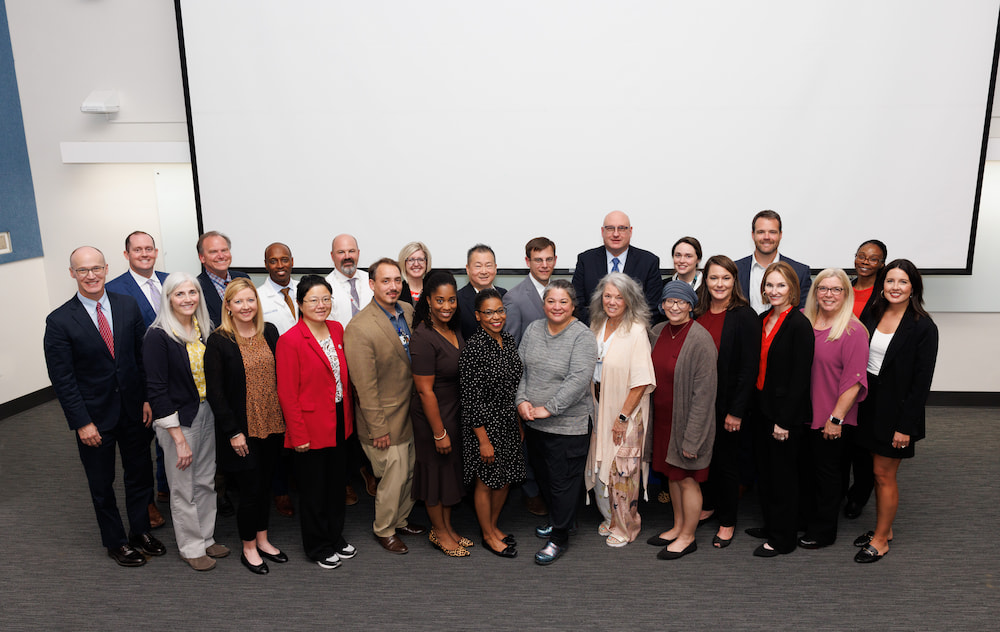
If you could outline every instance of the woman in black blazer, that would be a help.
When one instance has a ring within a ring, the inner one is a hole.
[[[257,292],[250,279],[236,278],[228,284],[223,298],[222,323],[208,339],[205,357],[207,396],[215,417],[216,442],[219,447],[217,468],[231,473],[239,491],[237,523],[242,545],[241,563],[254,574],[267,574],[270,570],[262,558],[279,563],[286,562],[289,558],[268,540],[270,485],[283,444],[285,427],[278,399],[274,352],[279,334],[274,324],[264,322]]]
[[[206,571],[215,567],[215,559],[227,556],[230,549],[214,541],[217,496],[214,485],[216,469],[216,448],[213,413],[206,399],[204,363],[205,340],[211,327],[200,285],[195,278],[185,272],[174,272],[163,283],[163,301],[159,314],[148,330],[143,345],[143,361],[147,382],[147,394],[153,414],[157,438],[165,453],[165,468],[170,490],[171,515],[180,556],[195,570]]]
[[[902,459],[914,457],[914,443],[925,436],[925,407],[933,376],[938,348],[938,329],[923,307],[921,276],[915,265],[907,259],[897,259],[887,265],[880,275],[880,292],[864,323],[871,333],[868,373],[869,394],[859,409],[858,435],[860,443],[872,452],[876,497],[876,529],[856,538],[855,545],[862,548],[855,557],[855,562],[868,563],[880,560],[889,550],[888,544],[893,538],[893,523],[898,505],[897,472]]]
[[[710,332],[718,350],[718,377],[716,403],[716,432],[708,483],[703,484],[703,520],[713,515],[719,519],[719,529],[713,539],[713,547],[724,548],[731,543],[735,529],[739,496],[739,453],[744,419],[749,411],[760,360],[760,320],[748,303],[737,280],[738,272],[735,263],[726,255],[715,255],[707,260],[703,274],[703,281],[699,287],[696,320]]]
[[[798,499],[798,447],[806,424],[811,420],[810,383],[811,367],[815,345],[813,329],[807,318],[797,309],[800,299],[799,279],[793,268],[783,261],[770,264],[765,272],[760,290],[772,307],[761,316],[761,344],[753,421],[754,446],[759,480],[759,492],[765,527],[747,529],[749,535],[768,540],[753,552],[756,557],[769,557],[792,552],[797,545]]]

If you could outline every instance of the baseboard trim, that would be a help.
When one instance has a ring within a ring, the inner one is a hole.
[[[929,395],[927,405],[932,406],[973,407],[1000,407],[1000,392],[971,392],[949,391],[932,391]]]
[[[52,386],[47,387],[7,402],[0,404],[0,420],[2,420],[25,411],[52,400],[56,397]]]

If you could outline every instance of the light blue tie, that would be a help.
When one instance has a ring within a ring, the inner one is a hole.
[[[611,260],[612,262],[612,272],[620,272],[619,268],[620,260],[616,257],[615,257]]]

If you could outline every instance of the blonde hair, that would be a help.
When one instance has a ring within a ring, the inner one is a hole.
[[[223,308],[221,316],[222,321],[217,331],[235,342],[237,332],[228,303],[241,291],[248,289],[252,290],[257,304],[257,311],[254,318],[255,331],[254,336],[258,336],[263,333],[265,324],[258,294],[254,285],[248,278],[239,277],[234,279],[227,285],[223,299]]]
[[[414,241],[406,244],[399,253],[398,262],[399,268],[405,277],[406,271],[405,260],[416,252],[421,251],[424,253],[426,260],[424,278],[432,268],[431,261],[431,255],[429,250],[426,245],[418,241]]]
[[[187,338],[185,329],[174,312],[170,297],[179,287],[186,283],[190,283],[199,294],[199,302],[194,314],[201,336],[200,341],[205,342],[212,328],[204,298],[201,285],[195,277],[186,272],[174,272],[169,275],[163,283],[161,308],[156,318],[149,328],[161,328],[169,338],[181,344],[187,344],[193,342],[198,338],[193,335]]]
[[[820,272],[813,281],[808,294],[803,312],[813,326],[815,327],[818,314],[818,302],[817,297],[819,284],[825,279],[836,278],[844,289],[844,300],[834,318],[826,341],[836,341],[844,334],[852,320],[857,321],[853,313],[854,293],[848,277],[844,270],[837,268],[827,268]]]

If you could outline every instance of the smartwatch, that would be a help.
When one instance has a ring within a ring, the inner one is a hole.
[[[835,425],[840,426],[842,426],[844,420],[836,417],[832,415],[830,415],[829,420],[831,422]]]

